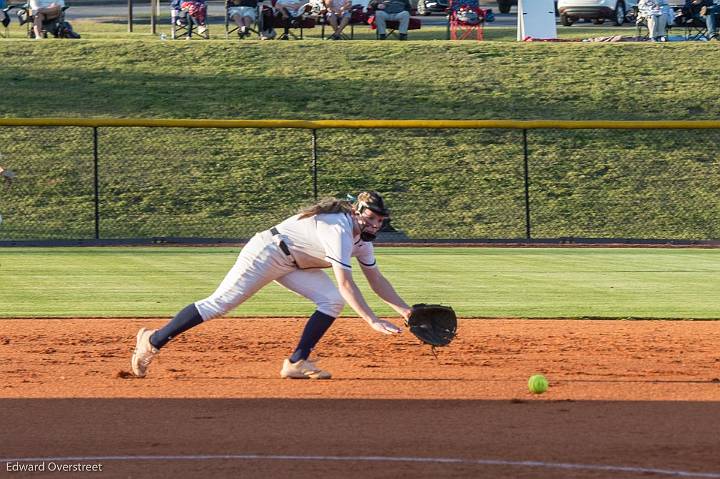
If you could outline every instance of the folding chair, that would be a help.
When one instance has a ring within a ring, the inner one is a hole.
[[[399,21],[390,20],[386,21],[386,34],[388,38],[393,35],[397,36],[400,23]],[[421,29],[422,24],[421,20],[413,17],[417,13],[414,10],[410,12],[411,16],[408,26],[408,31]],[[379,33],[377,30],[376,20],[374,12],[369,11],[369,15],[367,21],[371,29],[376,31],[376,38],[379,38]]]
[[[650,33],[646,16],[641,15],[637,6],[632,7],[632,14],[635,19],[636,35],[636,39],[641,40],[645,39],[646,40],[650,39]],[[674,26],[677,26],[678,17],[674,17],[673,21],[667,21],[666,28],[666,35],[669,36]],[[669,11],[664,14],[669,18],[672,13]]]
[[[309,15],[311,8],[311,4],[306,4],[303,8],[304,12],[300,16],[294,17],[284,18],[279,10],[281,7],[276,5],[278,0],[272,0],[272,5],[275,10],[274,14],[269,20],[266,16],[265,19],[271,21],[271,27],[278,29],[283,29],[284,33],[277,37],[279,40],[300,39],[304,39],[304,30],[314,28],[316,24],[316,19]],[[292,32],[299,29],[299,36]]]
[[[692,40],[696,41],[701,40],[708,40],[710,36],[705,20],[703,19],[693,17],[682,20],[680,25],[684,30],[684,37],[688,40]]]
[[[254,24],[254,29],[252,26],[247,28],[247,32],[244,36],[240,32],[240,28],[230,17],[229,9],[236,6],[232,0],[225,0],[225,35],[226,39],[230,39],[230,34],[237,33],[239,38],[243,39],[253,33],[261,37],[263,12],[263,4],[259,1],[256,9],[256,18]]]
[[[16,6],[9,6],[0,10],[0,26],[3,30],[0,30],[0,38],[9,38],[10,34],[9,33],[9,27],[11,19],[10,12]],[[3,0],[0,0],[1,5]],[[4,7],[4,3],[2,6]]]
[[[41,27],[41,33],[44,39],[49,34],[56,38],[78,39],[82,37],[73,30],[72,26],[65,19],[65,13],[69,6],[63,6],[58,16],[54,18],[43,20]],[[5,9],[7,15],[13,9],[18,9],[17,16],[19,25],[27,25],[27,38],[35,38],[35,33],[33,28],[34,20],[29,4],[23,5],[14,5],[10,6]],[[9,14],[7,20],[9,23]]]
[[[173,40],[183,38],[190,40],[195,36],[206,40],[210,38],[210,34],[208,24],[200,25],[197,19],[192,16],[187,9],[182,8],[182,0],[171,0],[171,37]]]
[[[482,42],[484,35],[484,26],[486,18],[486,10],[480,8],[478,0],[449,0],[448,12],[448,39],[455,40],[460,40],[475,39]]]
[[[636,35],[636,39],[641,40],[648,40],[650,34],[646,16],[641,16],[636,5],[633,9],[635,21]],[[668,34],[669,34],[671,28],[671,24],[666,26]]]
[[[367,24],[367,15],[365,12],[365,6],[357,4],[351,7],[351,14],[350,21],[348,25],[350,32],[349,36],[344,33],[341,34],[341,38],[346,39],[354,39],[354,29],[355,25]],[[321,39],[325,40],[325,27],[330,25],[326,18],[326,11],[322,9],[318,15],[318,23],[321,27]]]
[[[675,19],[674,24],[684,30],[684,38],[687,40],[708,40],[710,36],[710,32],[708,32],[705,18],[701,16],[699,6],[692,5],[690,8],[682,7],[678,10],[678,14]]]

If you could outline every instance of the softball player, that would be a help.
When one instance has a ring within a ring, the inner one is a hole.
[[[131,362],[133,373],[138,377],[144,377],[153,358],[168,341],[198,324],[222,316],[245,301],[267,284],[274,281],[314,302],[317,308],[308,320],[295,351],[284,361],[280,374],[282,378],[330,379],[331,374],[319,368],[309,359],[310,353],[341,312],[346,302],[375,330],[384,334],[401,333],[400,329],[390,322],[378,318],[365,301],[352,276],[351,257],[356,257],[366,278],[374,292],[404,318],[409,317],[411,309],[400,297],[376,265],[372,242],[389,213],[381,196],[375,192],[362,192],[354,204],[344,200],[328,199],[306,209],[268,230],[256,234],[241,251],[235,264],[213,294],[184,308],[166,325],[158,330],[140,329],[137,335],[136,346]],[[320,268],[332,268],[338,286],[336,286]]]

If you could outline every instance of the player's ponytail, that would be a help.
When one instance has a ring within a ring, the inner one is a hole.
[[[299,211],[299,218],[306,218],[320,214],[327,214],[344,213],[351,214],[353,210],[353,206],[349,201],[332,198],[326,198],[313,205]]]

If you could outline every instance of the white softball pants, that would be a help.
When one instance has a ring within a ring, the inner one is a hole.
[[[291,257],[285,254],[278,245],[278,238],[267,231],[255,234],[241,251],[234,265],[213,294],[206,298],[196,302],[195,305],[204,322],[224,315],[245,301],[267,284],[274,281],[315,303],[318,311],[333,317],[339,316],[345,303],[336,286],[324,271],[317,269],[302,270],[297,268]]]

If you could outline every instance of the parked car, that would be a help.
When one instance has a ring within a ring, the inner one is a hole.
[[[415,6],[418,15],[427,16],[434,12],[438,12],[445,13],[448,7],[448,0],[418,0]]]
[[[602,24],[606,19],[612,21],[616,26],[620,26],[625,22],[628,15],[637,6],[638,0],[559,0],[558,7],[561,24],[565,26],[569,26],[581,19],[590,20],[596,24]]]
[[[498,9],[500,13],[506,14],[510,12],[512,6],[516,6],[518,4],[518,0],[497,0]],[[556,16],[557,14],[557,5],[559,1],[555,0],[555,4]]]

